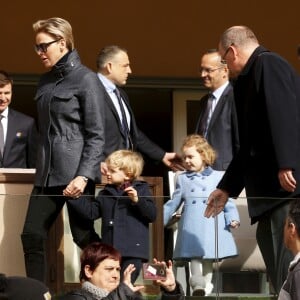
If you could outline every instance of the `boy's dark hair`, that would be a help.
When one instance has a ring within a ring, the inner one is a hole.
[[[296,228],[299,237],[300,235],[300,199],[294,199],[290,204],[288,215],[288,217],[294,224]]]

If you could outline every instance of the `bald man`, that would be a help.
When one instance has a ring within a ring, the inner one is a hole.
[[[293,257],[292,253],[284,247],[283,233],[290,200],[300,195],[300,86],[299,77],[295,71],[285,59],[261,46],[252,30],[245,26],[234,26],[229,28],[222,34],[219,44],[219,50],[223,60],[225,60],[232,76],[236,78],[234,86],[234,93],[238,118],[240,145],[239,153],[234,157],[217,188],[210,196],[205,214],[207,217],[218,214],[221,210],[229,197],[237,197],[245,187],[248,203],[248,209],[252,224],[257,223],[256,237],[275,291],[278,293],[287,275],[289,264]]]

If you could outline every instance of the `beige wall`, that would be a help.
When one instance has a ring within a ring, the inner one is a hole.
[[[299,0],[282,1],[266,0],[253,0],[249,1],[237,0],[212,1],[194,0],[159,0],[145,1],[141,0],[119,1],[96,0],[86,1],[68,1],[54,0],[45,2],[30,0],[26,1],[3,1],[1,8],[0,28],[1,32],[0,63],[0,68],[13,73],[39,73],[45,71],[33,50],[34,38],[31,25],[34,21],[54,16],[58,16],[68,19],[73,26],[76,46],[84,63],[94,69],[96,52],[102,47],[108,44],[118,44],[128,49],[134,74],[138,76],[187,77],[196,77],[199,56],[208,48],[216,47],[219,36],[224,29],[232,25],[243,24],[247,25],[255,31],[261,43],[272,50],[277,52],[286,58],[300,71],[300,64],[296,55],[296,48],[300,42],[299,27],[299,18],[300,4]]]
[[[32,183],[2,183],[1,181],[0,186],[0,263],[0,272],[9,275],[14,275],[25,276],[25,269],[24,258],[21,240],[21,235],[27,210],[28,202],[32,187]]]

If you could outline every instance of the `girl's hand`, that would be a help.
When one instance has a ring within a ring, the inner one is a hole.
[[[231,220],[230,227],[233,228],[238,228],[240,226],[240,222],[239,221],[233,220],[232,222]]]

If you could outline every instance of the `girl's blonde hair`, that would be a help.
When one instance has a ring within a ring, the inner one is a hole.
[[[67,48],[71,51],[74,49],[74,40],[72,32],[72,28],[69,22],[61,18],[55,17],[44,20],[39,20],[33,24],[33,29],[36,34],[41,32],[46,33],[50,35],[55,39],[57,40],[61,38],[65,40]]]
[[[216,153],[215,151],[210,145],[205,138],[201,136],[196,134],[191,134],[193,135],[188,135],[184,140],[181,148],[182,152],[185,147],[191,147],[195,146],[196,147],[196,151],[200,154],[203,160],[207,166],[211,166],[214,162],[216,158]]]
[[[142,157],[139,153],[128,150],[117,150],[109,155],[106,159],[105,161],[107,165],[113,168],[118,168],[123,171],[133,180],[140,176],[143,170],[144,165],[144,161]]]

